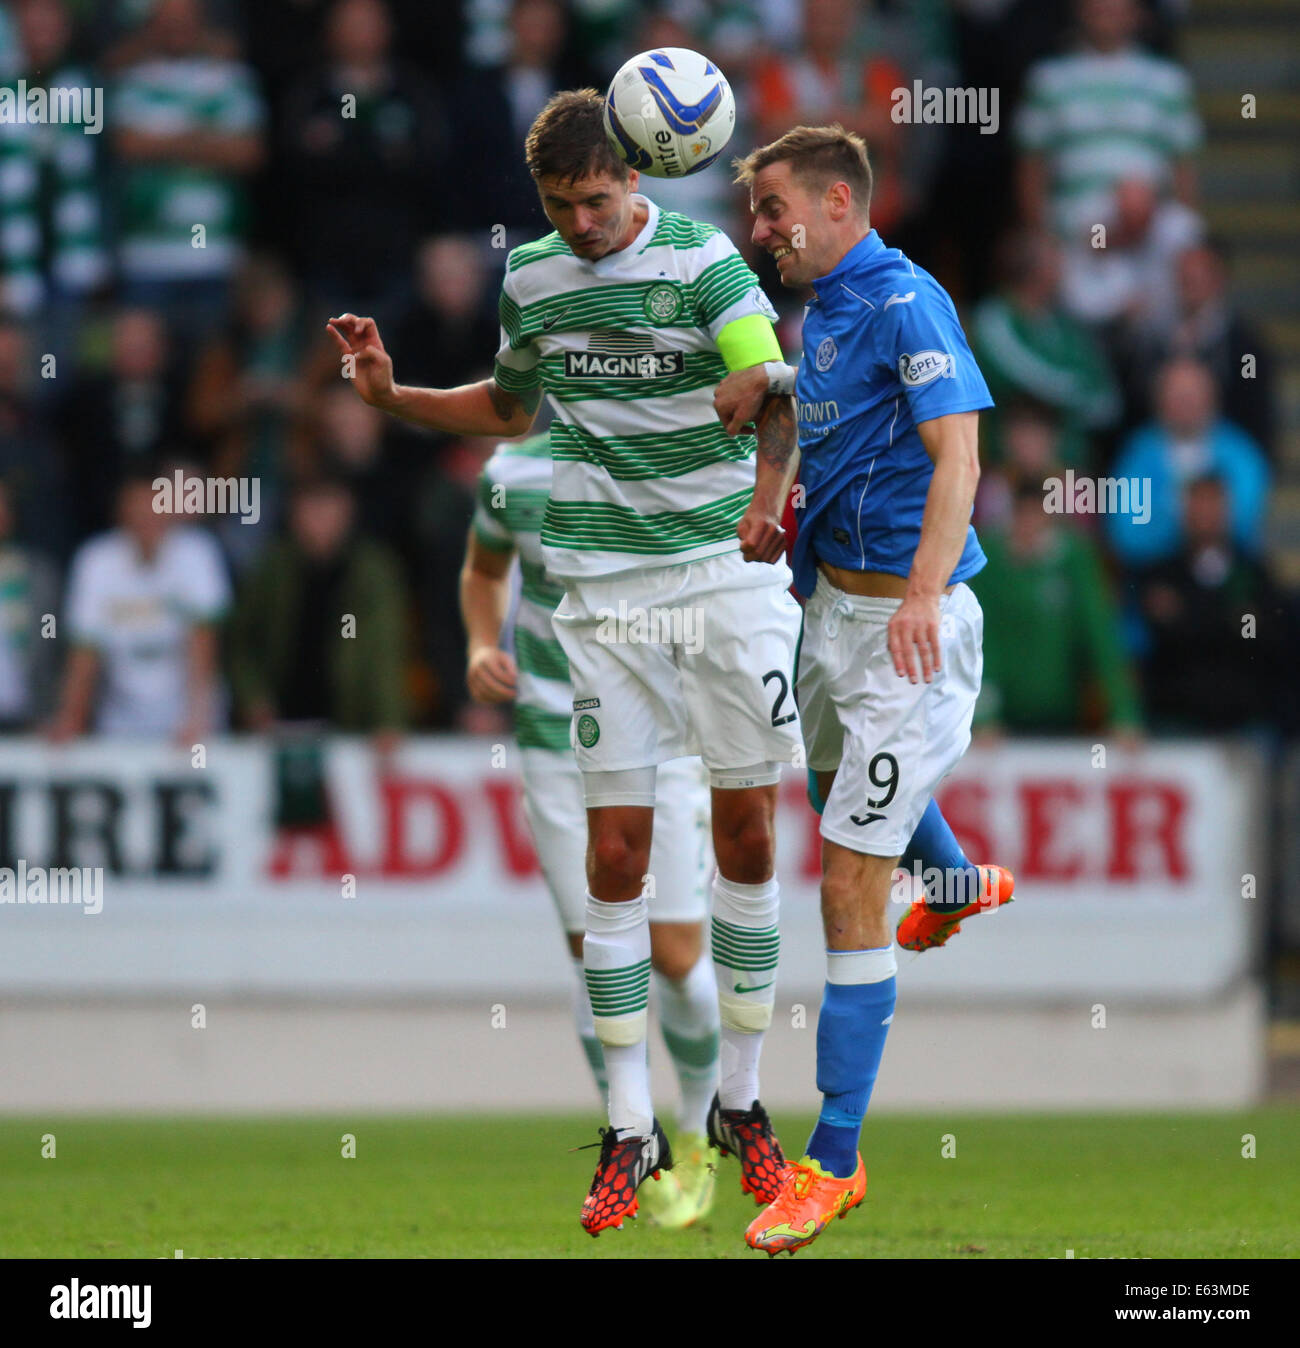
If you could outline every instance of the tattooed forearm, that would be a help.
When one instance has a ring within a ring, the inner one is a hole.
[[[773,395],[766,399],[756,423],[758,453],[761,460],[780,472],[786,469],[796,448],[794,400],[790,397]]]
[[[494,380],[489,380],[487,387],[488,395],[494,409],[500,419],[505,422],[510,422],[518,404],[515,395],[500,388]]]
[[[496,413],[503,422],[511,422],[521,409],[530,416],[535,412],[540,404],[541,389],[533,389],[518,393],[503,390],[494,380],[489,380],[487,385],[489,398]]]

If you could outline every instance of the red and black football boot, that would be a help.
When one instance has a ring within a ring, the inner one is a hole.
[[[729,1110],[721,1108],[719,1096],[715,1095],[708,1115],[707,1128],[710,1144],[724,1156],[735,1154],[740,1163],[742,1191],[753,1195],[758,1206],[765,1206],[775,1201],[790,1171],[790,1166],[776,1137],[770,1119],[757,1099],[748,1110]]]
[[[631,1136],[620,1141],[614,1128],[601,1129],[600,1156],[593,1181],[582,1209],[581,1220],[584,1229],[594,1237],[609,1226],[621,1228],[624,1218],[636,1215],[638,1207],[637,1189],[648,1176],[658,1179],[661,1171],[672,1169],[673,1161],[668,1141],[656,1118],[649,1136]]]

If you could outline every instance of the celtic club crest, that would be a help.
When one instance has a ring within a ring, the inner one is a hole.
[[[660,325],[670,324],[680,315],[683,305],[682,296],[677,287],[667,284],[654,284],[645,295],[644,307],[646,315],[653,323]]]

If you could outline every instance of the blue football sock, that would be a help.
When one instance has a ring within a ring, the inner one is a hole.
[[[836,955],[861,962],[863,956],[874,957],[875,973],[888,969],[888,977],[870,982],[848,983],[826,982],[817,1035],[817,1087],[823,1094],[823,1106],[807,1147],[807,1153],[833,1175],[847,1179],[856,1169],[859,1134],[879,1068],[896,998],[893,949],[889,947],[879,951],[851,952],[829,952],[834,965]]]
[[[937,911],[955,906],[960,907],[979,898],[981,881],[978,869],[967,858],[935,800],[931,798],[903,856],[901,864],[905,869],[938,872],[939,884],[930,877],[925,898],[927,907]]]

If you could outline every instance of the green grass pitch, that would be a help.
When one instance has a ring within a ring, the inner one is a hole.
[[[47,1257],[208,1257],[629,1257],[762,1258],[742,1245],[742,1231],[757,1209],[739,1192],[735,1160],[722,1161],[714,1214],[695,1230],[663,1233],[637,1221],[594,1240],[579,1229],[578,1214],[597,1152],[567,1150],[595,1138],[595,1117],[359,1117],[256,1120],[29,1118],[0,1120],[0,1255]],[[1300,1109],[1273,1106],[1232,1113],[1114,1115],[883,1115],[868,1120],[864,1142],[870,1184],[866,1202],[799,1255],[800,1259],[885,1257],[1104,1257],[1294,1257],[1300,1254]],[[775,1123],[792,1148],[801,1148],[810,1120],[778,1114]],[[341,1157],[345,1132],[356,1136],[356,1159]],[[44,1134],[54,1134],[55,1158],[41,1157]],[[944,1134],[954,1135],[956,1157],[942,1156]],[[1254,1135],[1255,1159],[1243,1158],[1244,1134]]]

